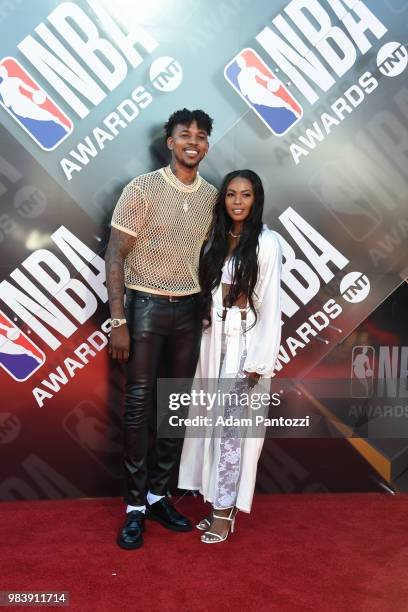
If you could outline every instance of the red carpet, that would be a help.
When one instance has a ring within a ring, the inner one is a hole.
[[[354,612],[402,612],[408,610],[408,495],[364,494],[304,494],[300,495],[257,495],[251,515],[238,514],[235,533],[223,544],[206,546],[200,542],[198,529],[186,534],[169,532],[156,523],[148,522],[144,549],[124,552],[115,545],[115,537],[122,520],[123,509],[119,499],[72,500],[0,503],[1,566],[0,590],[70,590],[70,611],[209,611],[221,612],[251,610]],[[201,500],[189,498],[181,501],[177,507],[196,521],[204,515]]]

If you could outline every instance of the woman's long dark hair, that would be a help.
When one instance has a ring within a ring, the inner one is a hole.
[[[235,271],[229,292],[224,301],[224,307],[231,307],[239,296],[243,295],[247,298],[249,305],[255,316],[255,323],[257,316],[253,302],[254,290],[258,276],[258,260],[257,256],[259,236],[262,230],[263,223],[262,219],[264,200],[264,192],[261,180],[255,172],[246,169],[229,172],[223,180],[214,209],[212,225],[208,241],[204,244],[200,261],[199,275],[202,294],[202,310],[203,318],[211,326],[211,312],[212,292],[220,285],[224,262],[228,254],[228,234],[233,222],[226,210],[225,202],[229,184],[235,178],[244,178],[251,182],[254,193],[254,202],[248,218],[244,221],[242,234],[232,254],[235,260]]]

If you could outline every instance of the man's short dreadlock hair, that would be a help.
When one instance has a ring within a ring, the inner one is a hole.
[[[173,128],[178,124],[189,126],[192,122],[196,121],[198,128],[207,131],[209,137],[211,133],[213,124],[213,119],[208,114],[201,110],[197,109],[192,111],[184,107],[183,109],[175,111],[169,118],[164,127],[165,135],[166,139],[172,135]]]

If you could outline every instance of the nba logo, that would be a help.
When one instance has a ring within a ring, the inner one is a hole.
[[[73,123],[18,62],[15,58],[7,57],[0,62],[0,103],[3,107],[43,150],[49,151],[55,149],[73,130]]]
[[[16,325],[0,310],[0,366],[15,380],[19,382],[25,381],[37,371],[45,362],[45,355]]]
[[[374,371],[375,349],[371,346],[355,346],[352,351],[351,368],[351,396],[355,398],[367,398],[372,396],[374,387]]]
[[[302,108],[299,104],[253,49],[247,48],[238,54],[224,69],[224,76],[232,86],[275,136],[282,136],[300,120],[303,114]]]

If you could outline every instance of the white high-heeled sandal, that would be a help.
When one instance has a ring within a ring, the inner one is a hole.
[[[210,528],[211,524],[212,521],[208,518],[206,517],[200,521],[196,526],[197,529],[201,531],[207,531],[208,528]],[[213,516],[211,512],[211,517]]]
[[[237,513],[236,507],[231,507],[230,512],[228,516],[221,516],[213,513],[213,518],[216,518],[229,521],[230,522],[230,526],[224,536],[213,532],[207,531],[201,536],[201,542],[210,544],[213,543],[218,543],[222,542],[226,540],[230,532],[234,533],[235,522],[235,518]],[[206,536],[214,536],[210,539],[207,539]]]

